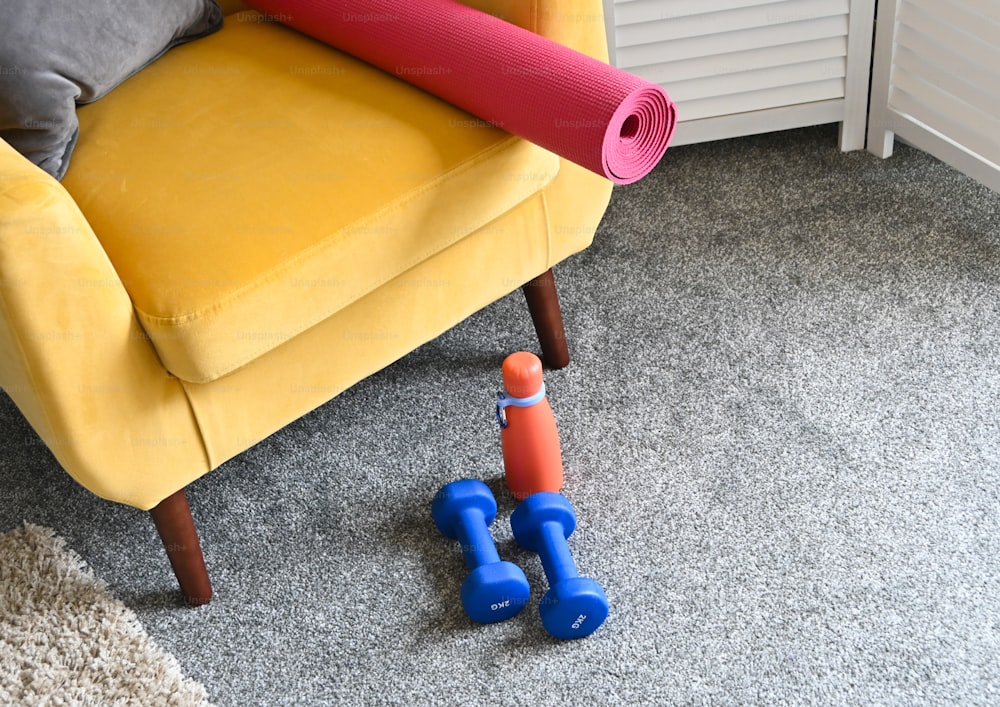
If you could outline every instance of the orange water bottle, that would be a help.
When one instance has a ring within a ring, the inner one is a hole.
[[[501,442],[507,486],[514,497],[521,500],[534,493],[542,491],[558,492],[563,484],[563,468],[559,437],[555,419],[546,395],[540,358],[529,352],[519,352],[508,355],[502,366],[504,392],[498,393],[497,416],[501,426]]]

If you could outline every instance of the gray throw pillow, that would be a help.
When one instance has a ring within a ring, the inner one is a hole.
[[[79,130],[75,105],[94,101],[176,45],[216,31],[222,25],[222,11],[215,0],[0,0],[0,137],[58,180],[65,174]]]

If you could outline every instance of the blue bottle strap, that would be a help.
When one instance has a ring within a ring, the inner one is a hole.
[[[502,429],[507,427],[506,408],[511,406],[518,407],[529,407],[538,403],[545,397],[546,393],[545,383],[543,382],[538,392],[531,396],[523,398],[510,397],[503,392],[498,392],[498,399],[496,407],[496,418]]]

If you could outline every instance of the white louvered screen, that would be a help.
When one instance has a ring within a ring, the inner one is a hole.
[[[863,147],[871,44],[874,0],[613,0],[615,65],[662,85],[678,104],[679,123],[674,145],[820,123],[843,122],[841,141],[844,150]]]
[[[881,0],[879,11],[868,140],[869,150],[885,158],[891,153],[895,134],[993,188],[1000,191],[1000,7],[998,0]]]

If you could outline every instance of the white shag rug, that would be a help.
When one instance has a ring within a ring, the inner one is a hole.
[[[95,577],[91,569],[50,529],[28,524],[0,535],[0,705],[209,705],[204,686],[184,676],[176,659],[156,645],[146,632],[134,613],[107,591],[105,583]]]

